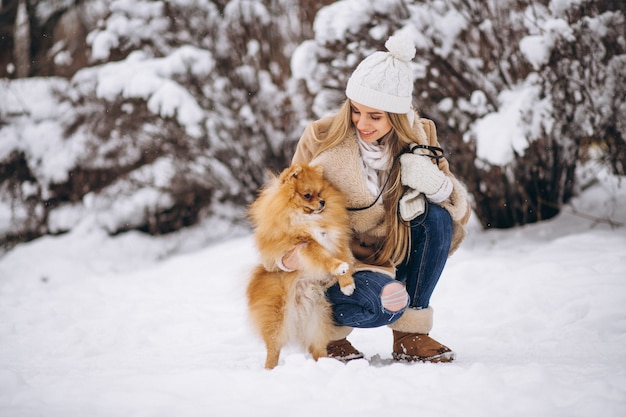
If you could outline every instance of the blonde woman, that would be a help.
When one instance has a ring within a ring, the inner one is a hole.
[[[411,41],[401,36],[392,36],[385,45],[389,52],[378,51],[364,59],[350,77],[346,90],[347,100],[336,114],[311,123],[300,139],[292,161],[322,165],[326,177],[346,195],[354,234],[352,250],[358,262],[355,274],[356,290],[351,296],[346,296],[334,285],[326,293],[333,307],[333,317],[336,324],[336,336],[327,348],[329,356],[344,361],[362,358],[362,354],[346,338],[353,328],[368,328],[388,325],[393,331],[393,358],[400,361],[448,362],[455,358],[454,351],[429,336],[433,323],[433,311],[429,303],[449,255],[456,249],[465,237],[465,225],[469,218],[470,208],[465,191],[452,174],[438,142],[434,122],[419,117],[412,107],[413,76],[408,62],[415,56],[415,47]],[[285,270],[296,270],[300,267],[297,246],[277,260],[276,267]]]

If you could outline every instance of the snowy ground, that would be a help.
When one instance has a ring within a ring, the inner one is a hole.
[[[509,231],[482,231],[473,223],[470,237],[449,262],[433,300],[435,327],[432,335],[455,349],[459,358],[452,364],[397,364],[390,361],[391,337],[389,329],[356,330],[350,338],[372,362],[356,361],[345,365],[329,359],[315,361],[294,349],[285,351],[276,370],[263,370],[264,348],[248,327],[243,294],[248,271],[257,258],[249,235],[170,257],[171,242],[132,234],[110,238],[86,226],[64,236],[42,238],[20,246],[0,259],[0,417],[167,416],[439,416],[626,416],[626,226],[615,228],[575,215],[570,207],[557,220]],[[626,189],[608,178],[572,203],[578,211],[626,223]]]

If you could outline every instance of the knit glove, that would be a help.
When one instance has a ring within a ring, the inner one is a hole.
[[[401,198],[399,202],[399,210],[401,217],[404,221],[410,221],[416,218],[425,212],[425,199],[422,193],[414,189],[408,188],[405,192]]]
[[[400,175],[402,184],[423,193],[433,202],[438,203],[443,201],[451,195],[453,185],[450,179],[435,165],[431,162],[430,158],[423,155],[410,153],[405,153],[400,157],[401,169]]]

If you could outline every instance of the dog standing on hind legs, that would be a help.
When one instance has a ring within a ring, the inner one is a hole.
[[[302,164],[295,164],[270,179],[250,208],[250,217],[253,224],[255,241],[263,263],[255,268],[247,288],[248,307],[253,323],[265,342],[267,353],[265,368],[272,369],[277,365],[281,349],[289,343],[295,343],[308,350],[315,360],[327,355],[326,348],[332,337],[333,325],[331,307],[325,295],[326,289],[338,281],[342,292],[350,296],[356,287],[352,276],[354,259],[350,249],[351,229],[343,195],[324,178],[322,167]],[[302,268],[291,272],[280,270],[276,265],[283,255],[297,247]]]

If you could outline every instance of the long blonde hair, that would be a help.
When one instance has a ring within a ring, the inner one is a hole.
[[[397,265],[404,259],[410,249],[410,229],[408,224],[401,219],[398,210],[398,204],[404,190],[400,180],[400,165],[397,157],[409,148],[410,143],[420,143],[417,135],[412,128],[407,115],[385,112],[394,133],[389,139],[394,162],[389,173],[390,177],[382,199],[385,209],[385,223],[388,227],[387,236],[384,242],[377,250],[371,262],[375,264],[383,264],[387,262]],[[331,123],[327,132],[322,132],[322,137],[313,138],[319,145],[313,159],[324,151],[336,146],[343,141],[353,127],[351,116],[351,103],[348,98],[343,104]]]

